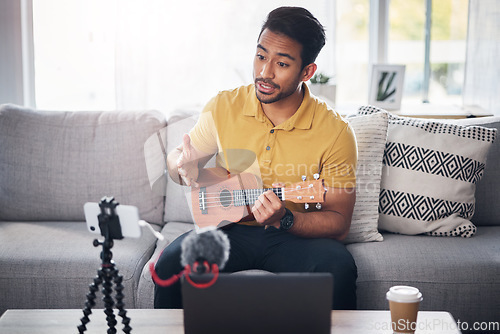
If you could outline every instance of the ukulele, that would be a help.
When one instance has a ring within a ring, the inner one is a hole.
[[[323,180],[319,178],[318,174],[314,175],[315,180],[306,182],[306,177],[302,175],[302,181],[286,187],[260,189],[258,176],[248,173],[229,175],[224,168],[207,168],[200,171],[197,182],[200,186],[191,188],[191,197],[193,218],[197,226],[201,228],[209,226],[222,227],[236,222],[253,220],[251,208],[260,195],[269,190],[273,191],[281,201],[287,200],[296,203],[304,203],[307,210],[310,202],[316,202],[316,208],[321,210],[321,203],[323,203],[326,190]]]

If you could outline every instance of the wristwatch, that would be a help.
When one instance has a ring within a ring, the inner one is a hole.
[[[280,230],[286,231],[290,229],[293,226],[294,222],[294,216],[292,212],[289,209],[285,208],[285,214],[280,220]]]

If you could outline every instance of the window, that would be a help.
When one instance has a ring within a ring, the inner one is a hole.
[[[425,100],[437,105],[461,105],[465,65],[468,10],[468,0],[441,0],[437,1],[417,0],[340,0],[336,2],[336,60],[337,106],[340,111],[353,112],[360,104],[367,103],[369,85],[371,73],[371,63],[406,64],[405,83],[403,97],[403,106],[410,104],[420,104]],[[431,22],[429,56],[426,60],[426,26],[427,2],[432,3],[430,14]],[[430,70],[428,82],[425,75],[426,62]]]
[[[116,1],[75,1],[45,0],[33,2],[35,86],[35,98],[37,107],[43,109],[68,110],[96,110],[115,109],[115,41]]]
[[[336,26],[336,57],[337,70],[336,74],[337,92],[337,105],[343,110],[354,109],[367,101],[369,84],[369,29],[370,5],[369,0],[350,0],[348,1],[337,1]]]
[[[365,104],[367,99],[371,63],[406,64],[403,106],[428,100],[435,105],[462,105],[462,95],[466,104],[478,104],[492,112],[498,105],[495,85],[498,69],[495,61],[498,57],[498,29],[494,29],[498,14],[495,0],[296,0],[215,1],[194,0],[179,2],[156,0],[141,2],[133,0],[111,0],[105,1],[49,0],[41,1],[21,0],[25,13],[30,13],[33,6],[34,54],[26,50],[25,31],[23,27],[23,55],[34,60],[35,70],[26,70],[28,61],[23,62],[25,77],[17,74],[5,79],[2,85],[16,80],[16,87],[36,87],[36,107],[46,109],[139,109],[152,108],[167,111],[191,105],[201,106],[218,91],[251,82],[251,71],[255,40],[262,22],[269,11],[281,5],[306,6],[327,28],[327,44],[318,58],[319,71],[333,77],[337,87],[337,106]],[[469,10],[473,19],[466,42]],[[2,67],[13,67],[12,61],[4,57]],[[426,49],[426,27],[430,27],[429,45]],[[486,33],[491,43],[478,44]],[[18,18],[7,22],[15,31]],[[467,77],[463,79],[467,46]],[[2,102],[20,101],[13,96]],[[427,20],[426,11],[429,4],[431,18]],[[489,74],[491,78],[486,85],[483,78]],[[493,70],[484,72],[485,65]],[[475,51],[480,44],[480,55]],[[10,52],[17,55],[17,49]]]
[[[36,95],[37,107],[47,109],[139,109],[152,108],[168,112],[178,108],[203,105],[218,91],[252,83],[252,67],[258,33],[266,16],[272,9],[283,5],[307,7],[326,27],[328,42],[317,60],[320,71],[330,75],[334,74],[334,2],[327,0],[292,1],[288,0],[263,0],[241,1],[213,0],[166,1],[160,0],[137,1],[131,0],[88,0],[83,2],[74,0],[46,0],[33,2]]]
[[[460,105],[464,80],[468,11],[468,0],[442,0],[436,1],[414,0],[391,0],[389,11],[389,22],[388,63],[406,64],[405,87],[403,101],[412,102],[422,102],[423,100],[438,104],[453,104]],[[430,53],[429,58],[430,74],[428,83],[425,76],[426,62],[426,35],[426,9],[427,2],[431,3]]]

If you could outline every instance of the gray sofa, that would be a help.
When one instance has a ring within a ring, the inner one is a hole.
[[[154,111],[130,112],[49,112],[33,110],[13,105],[2,105],[0,112],[0,315],[7,309],[28,308],[82,308],[91,282],[100,264],[100,249],[92,246],[93,235],[87,231],[84,221],[83,204],[88,201],[98,202],[102,196],[113,195],[119,203],[137,206],[143,219],[148,221],[167,238],[159,242],[145,229],[141,238],[116,241],[113,249],[114,259],[120,272],[124,277],[126,308],[151,308],[153,304],[153,286],[147,263],[156,260],[162,249],[176,237],[193,228],[190,217],[186,212],[184,190],[172,182],[167,182],[165,193],[151,191],[144,155],[144,146],[148,138],[160,135],[170,149],[179,143],[182,133],[195,122],[187,117],[181,127],[168,127],[163,115]],[[497,321],[500,310],[500,208],[496,194],[500,191],[500,145],[497,140],[490,150],[484,176],[476,188],[476,213],[472,220],[479,228],[473,238],[417,236],[382,233],[384,242],[352,242],[347,245],[358,265],[358,309],[388,309],[384,294],[390,286],[400,284],[417,286],[425,296],[420,309],[449,311],[455,319],[471,323],[477,321]],[[480,122],[485,127],[500,128],[500,116],[485,119],[458,121],[466,126]],[[168,120],[168,124],[175,124],[183,117],[175,116]]]

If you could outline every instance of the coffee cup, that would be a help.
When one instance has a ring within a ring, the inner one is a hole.
[[[391,317],[391,322],[394,333],[399,334],[406,334],[415,332],[417,325],[417,315],[420,302],[423,300],[422,295],[417,288],[409,286],[392,286],[386,294],[386,297],[389,302]]]

